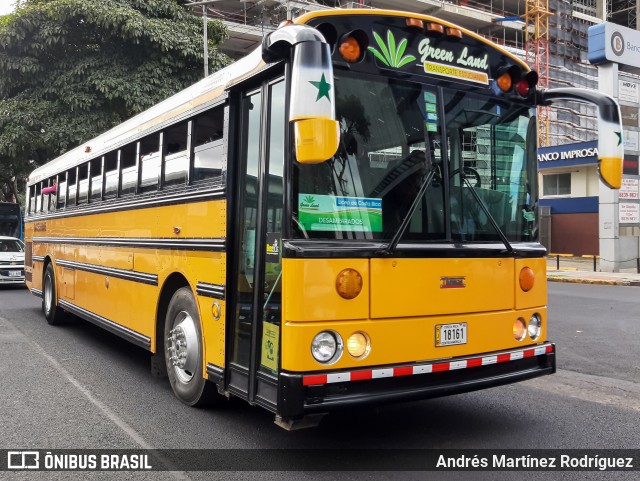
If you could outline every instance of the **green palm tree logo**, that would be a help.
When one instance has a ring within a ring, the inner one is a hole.
[[[385,65],[392,68],[400,68],[412,61],[416,60],[416,57],[412,55],[403,56],[408,42],[406,38],[402,39],[396,49],[396,43],[395,38],[392,32],[388,29],[387,34],[387,44],[374,30],[373,35],[380,49],[380,51],[373,47],[368,47],[368,50]]]
[[[304,202],[308,204],[313,204],[315,202],[315,198],[313,196],[309,195],[308,195],[303,199],[303,203]]]

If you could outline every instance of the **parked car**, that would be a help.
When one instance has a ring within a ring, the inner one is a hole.
[[[0,236],[0,285],[13,284],[25,284],[25,262],[24,243],[17,238]]]

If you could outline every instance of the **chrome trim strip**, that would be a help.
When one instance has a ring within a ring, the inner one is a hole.
[[[150,285],[157,286],[158,284],[158,276],[154,274],[145,273],[137,271],[114,268],[99,265],[63,260],[56,260],[57,265],[64,267],[97,274],[105,275]]]
[[[112,198],[101,201],[96,201],[95,206],[91,203],[78,206],[71,206],[67,209],[56,210],[51,212],[32,214],[25,217],[25,221],[34,221],[44,219],[48,219],[107,213],[115,211],[139,209],[143,208],[156,207],[174,204],[187,203],[217,199],[223,199],[227,196],[225,186],[204,190],[200,192],[191,189],[177,193],[160,195],[156,197],[136,197],[133,201],[127,198]]]
[[[40,256],[32,255],[32,261],[40,262],[44,262],[45,258],[44,256]]]
[[[208,297],[224,300],[225,298],[225,286],[223,285],[211,284],[202,282],[198,282],[196,286],[196,291],[198,295]]]
[[[57,303],[64,309],[112,333],[148,350],[150,350],[151,343],[150,338],[87,310],[73,304],[60,298]]]
[[[185,250],[210,251],[225,252],[226,238],[122,238],[100,237],[33,237],[31,241],[41,243],[87,245],[103,246],[134,247],[154,249]]]
[[[32,288],[31,291],[32,294],[37,297],[41,298],[43,297],[43,293],[41,290],[34,288]]]

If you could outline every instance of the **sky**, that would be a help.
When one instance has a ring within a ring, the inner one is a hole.
[[[0,15],[4,15],[12,12],[14,8],[13,5],[13,0],[0,0]]]

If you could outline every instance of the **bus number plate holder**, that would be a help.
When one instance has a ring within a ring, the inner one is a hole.
[[[454,324],[443,324],[435,326],[435,347],[441,347],[454,345],[467,344],[467,323],[456,323]]]

